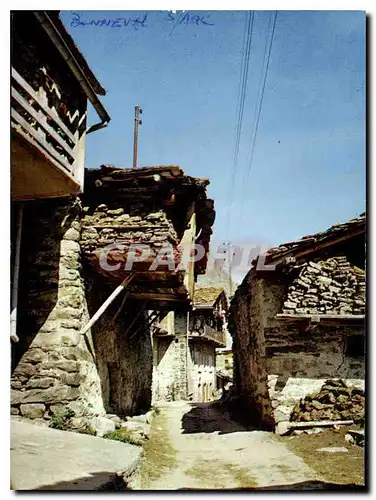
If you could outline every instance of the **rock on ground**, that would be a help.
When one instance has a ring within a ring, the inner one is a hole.
[[[97,436],[101,437],[106,434],[115,430],[115,422],[107,418],[99,416],[89,419],[89,423],[92,429],[96,431]]]
[[[348,449],[345,447],[323,447],[325,448],[320,448],[316,450],[322,452],[337,453],[348,453]]]

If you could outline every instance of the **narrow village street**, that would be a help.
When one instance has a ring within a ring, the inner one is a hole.
[[[269,432],[254,430],[248,430],[230,419],[229,415],[216,403],[190,404],[182,401],[166,403],[160,407],[160,412],[154,420],[150,440],[145,448],[145,454],[142,467],[142,490],[212,489],[236,489],[298,484],[320,480],[315,472],[306,465],[299,457],[294,455],[276,435]]]
[[[366,116],[366,11],[250,10],[33,11],[10,10],[11,57],[10,80],[10,230],[5,252],[10,273],[9,336],[10,488],[15,491],[205,491],[249,491],[368,490],[367,462],[369,426],[367,418],[367,220],[365,152]]]

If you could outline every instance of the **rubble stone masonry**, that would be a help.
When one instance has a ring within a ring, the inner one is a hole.
[[[288,288],[287,298],[284,303],[283,314],[353,314],[357,315],[365,313],[365,271],[355,266],[351,266],[346,255],[333,257],[323,260],[310,261],[298,266],[299,273]]]
[[[187,343],[186,320],[186,314],[180,314],[172,312],[167,313],[172,316],[170,335],[163,337],[154,335],[153,344],[154,359],[153,362],[153,401],[173,401],[181,399],[187,399]]]
[[[55,412],[68,404],[77,414],[115,412],[121,415],[130,415],[149,410],[151,399],[152,365],[152,348],[150,334],[146,324],[147,312],[142,310],[143,304],[132,301],[122,304],[124,294],[119,296],[85,335],[81,335],[80,331],[116,287],[107,281],[82,259],[80,244],[82,213],[78,200],[56,199],[25,204],[21,252],[18,329],[19,343],[12,343],[12,358],[11,397],[12,413],[30,418],[50,419]]]
[[[101,383],[103,403],[107,413],[115,413],[119,415],[133,415],[139,412],[145,412],[150,408],[151,400],[152,368],[152,346],[150,330],[147,326],[147,312],[144,308],[144,302],[127,300],[126,295],[121,294],[108,308],[105,312],[92,327],[92,333],[97,367]],[[114,289],[114,285],[105,281],[88,267],[85,274],[86,293],[90,317],[94,314]]]
[[[172,401],[181,399],[196,402],[209,401],[213,399],[213,393],[216,389],[215,356],[215,347],[203,339],[196,338],[192,339],[187,339],[187,313],[168,312],[169,319],[165,323],[168,327],[169,335],[154,335],[153,342],[153,401]]]
[[[237,392],[243,400],[253,418],[266,427],[279,422],[289,420],[293,409],[300,399],[319,391],[327,379],[342,379],[350,386],[364,389],[364,353],[348,350],[349,338],[359,341],[364,337],[364,325],[352,325],[346,322],[336,321],[331,324],[320,323],[304,330],[301,320],[284,321],[275,317],[285,311],[287,294],[292,292],[286,277],[273,273],[267,278],[257,277],[254,267],[247,275],[238,289],[232,303],[229,327],[233,337],[234,379]]]
[[[79,242],[81,226],[79,213],[80,208],[76,201],[56,200],[26,203],[24,207],[24,220],[21,247],[18,329],[19,343],[12,345],[12,357],[13,371],[11,379],[11,397],[12,413],[31,418],[42,417],[49,419],[62,405],[73,404],[77,412],[84,411],[103,412],[100,383],[93,354],[93,344],[90,331],[84,336],[80,335],[80,329],[89,319],[82,276],[81,255]]]

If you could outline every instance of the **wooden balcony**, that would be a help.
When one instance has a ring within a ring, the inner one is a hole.
[[[203,333],[195,331],[191,331],[188,338],[195,339],[203,339],[214,343],[218,347],[222,347],[226,346],[226,335],[225,331],[219,331],[207,325],[205,325]]]
[[[84,172],[84,146],[85,134],[77,132],[82,129],[82,120],[86,118],[86,113],[82,117],[79,124],[75,124],[75,133],[63,121],[55,107],[49,106],[46,92],[42,87],[37,93],[13,67],[11,77],[11,153],[12,175],[12,200],[16,201],[65,196],[82,192]],[[56,87],[55,92],[59,96],[59,91]]]

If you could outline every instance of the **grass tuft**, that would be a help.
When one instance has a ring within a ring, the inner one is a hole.
[[[65,408],[65,409],[59,411],[54,414],[49,423],[49,427],[52,428],[60,430],[66,430],[70,431],[71,427],[70,422],[71,418],[75,416],[75,412],[69,408]]]
[[[89,424],[85,424],[85,425],[77,429],[73,427],[71,419],[75,416],[75,412],[69,408],[65,408],[54,414],[49,423],[49,427],[60,430],[67,431],[77,432],[77,433],[95,436],[96,432]]]
[[[164,416],[159,408],[155,408],[156,412],[151,426],[150,439],[145,442],[143,450],[144,454],[141,464],[141,489],[148,489],[149,484],[160,477],[167,472],[175,468],[177,463],[175,448],[171,444],[167,427],[167,423]]]
[[[138,446],[142,446],[142,440],[141,438],[134,435],[128,430],[124,428],[121,428],[114,431],[107,433],[102,438],[107,439],[114,440]]]

